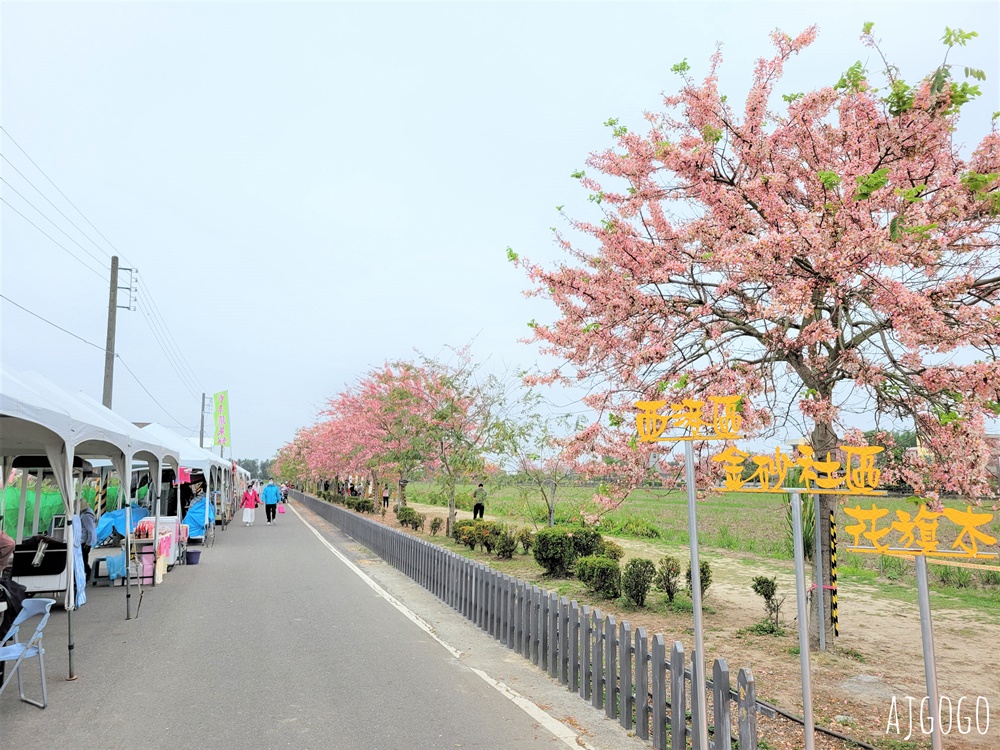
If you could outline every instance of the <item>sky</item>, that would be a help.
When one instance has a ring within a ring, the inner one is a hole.
[[[131,421],[163,423],[185,436],[198,435],[201,394],[229,389],[234,457],[269,457],[346,385],[385,360],[438,354],[470,342],[476,359],[498,369],[529,369],[546,363],[525,339],[528,320],[553,321],[554,305],[525,295],[526,277],[506,260],[506,247],[545,265],[564,260],[550,228],[567,229],[555,206],[580,219],[595,211],[571,175],[591,153],[613,145],[605,121],[613,117],[634,128],[680,83],[669,67],[687,57],[694,76],[703,74],[717,42],[723,44],[721,87],[733,101],[748,91],[754,60],[771,52],[767,34],[776,27],[793,34],[817,23],[820,39],[787,67],[782,91],[800,91],[832,83],[857,59],[882,67],[859,39],[862,23],[872,20],[886,52],[907,79],[918,79],[941,63],[944,26],[978,30],[980,37],[948,60],[987,71],[983,97],[964,108],[957,140],[970,147],[989,131],[991,114],[1000,109],[1000,4],[993,2],[729,2],[479,3],[5,2],[0,7],[0,178],[0,355],[5,368],[41,374],[69,390],[102,397],[110,256],[137,270],[135,310],[118,310],[113,408]],[[552,400],[571,409],[573,393]]]

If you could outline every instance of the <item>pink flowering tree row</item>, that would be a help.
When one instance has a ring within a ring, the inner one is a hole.
[[[455,350],[448,361],[429,359],[387,363],[365,375],[338,395],[329,400],[316,425],[298,432],[295,439],[281,449],[275,461],[275,472],[282,476],[287,472],[311,481],[348,475],[365,475],[376,488],[390,476],[400,489],[402,503],[405,484],[416,475],[435,477],[449,498],[449,531],[456,515],[456,488],[459,483],[490,472],[486,459],[506,433],[502,425],[499,379],[482,374],[466,349]]]
[[[964,104],[978,96],[982,71],[959,68],[954,59],[975,34],[947,29],[942,63],[919,80],[907,82],[884,57],[868,23],[860,40],[884,61],[879,72],[855,62],[837,79],[804,93],[780,88],[785,67],[817,37],[813,27],[794,37],[774,32],[774,54],[757,62],[746,101],[733,102],[719,89],[720,52],[712,56],[705,75],[698,79],[686,61],[675,65],[681,90],[665,97],[662,111],[646,113],[643,130],[634,132],[612,119],[615,146],[592,156],[575,176],[604,215],[597,221],[569,220],[573,236],[557,235],[567,259],[551,269],[507,253],[535,282],[534,294],[552,300],[560,315],[550,324],[532,324],[541,351],[569,363],[538,380],[584,382],[594,387],[587,400],[603,419],[577,436],[577,450],[616,467],[617,480],[606,492],[606,502],[619,503],[636,484],[653,475],[672,475],[672,462],[635,441],[633,401],[742,394],[743,431],[760,434],[801,420],[817,455],[827,454],[846,440],[863,441],[858,420],[914,425],[929,456],[909,455],[886,472],[934,503],[945,492],[977,502],[997,497],[986,468],[986,426],[1000,411],[1000,243],[1000,133],[987,122],[980,142],[967,150],[955,137]],[[822,512],[822,563],[827,583],[830,575],[828,512]],[[713,464],[702,455],[698,467],[704,480]],[[833,508],[834,498],[823,496],[824,511]]]

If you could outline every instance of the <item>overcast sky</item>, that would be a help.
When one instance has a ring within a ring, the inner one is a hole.
[[[857,58],[881,67],[858,39],[863,22],[870,20],[906,79],[917,79],[941,62],[943,26],[978,30],[980,38],[950,61],[987,70],[984,97],[965,108],[959,138],[972,145],[986,133],[997,102],[999,5],[995,2],[597,3],[53,3],[4,1],[2,12],[2,278],[2,295],[100,348],[106,331],[109,252],[142,272],[136,311],[119,311],[117,350],[146,390],[118,363],[113,407],[133,421],[159,421],[186,435],[197,434],[200,394],[229,388],[235,456],[268,457],[314,416],[325,400],[374,364],[473,340],[476,357],[523,368],[538,362],[534,348],[518,343],[530,319],[552,320],[554,306],[522,297],[525,278],[506,261],[505,247],[549,264],[562,256],[551,240],[559,203],[574,217],[593,209],[571,175],[590,153],[610,146],[609,116],[633,128],[679,83],[669,67],[685,57],[700,76],[717,41],[724,43],[723,89],[733,100],[747,91],[754,59],[771,51],[766,34],[777,26],[792,35],[817,22],[820,40],[790,65],[780,94],[830,84]],[[101,398],[104,353],[0,299],[3,364],[17,370],[39,372],[62,386]]]

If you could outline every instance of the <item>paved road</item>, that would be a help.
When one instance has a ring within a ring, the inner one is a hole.
[[[146,589],[138,618],[126,622],[122,589],[90,589],[92,601],[74,617],[79,681],[66,682],[65,612],[55,614],[46,635],[50,707],[43,712],[18,701],[12,685],[0,699],[0,747],[28,750],[62,747],[84,750],[204,747],[241,750],[367,748],[374,750],[469,747],[522,749],[567,747],[587,720],[601,725],[584,732],[597,747],[642,747],[585,704],[456,615],[451,610],[316,517],[302,511],[283,515],[275,526],[230,526],[203,555],[201,565],[174,568],[161,586]],[[418,610],[440,636],[462,652],[459,658],[428,634],[330,552],[307,522],[391,590],[393,597]],[[528,714],[470,667],[526,692],[564,722],[550,732],[551,717]],[[27,683],[37,692],[37,672]]]

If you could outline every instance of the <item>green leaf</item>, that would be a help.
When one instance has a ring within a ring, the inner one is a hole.
[[[902,231],[908,234],[918,234],[925,238],[928,237],[930,232],[940,226],[936,223],[915,226],[911,227],[901,227]]]
[[[841,77],[834,88],[840,90],[846,90],[855,93],[862,91],[866,88],[867,80],[865,75],[866,70],[860,61],[856,61]]]
[[[612,413],[608,415],[608,420],[611,427],[619,427],[626,422],[624,418],[618,415]]]
[[[507,260],[510,262],[516,262],[519,258],[518,254],[514,251],[509,246],[506,248],[507,256]]]
[[[889,94],[883,100],[888,106],[889,111],[892,116],[898,116],[912,108],[914,101],[914,93],[911,87],[905,83],[902,79],[897,79],[892,82]]]
[[[615,127],[619,122],[617,118],[610,118],[603,123],[607,127]]]
[[[898,239],[900,235],[900,225],[901,223],[899,215],[893,217],[890,221],[889,226],[890,234],[890,238],[893,242]]]
[[[678,390],[682,389],[688,385],[689,380],[689,376],[685,373],[680,377],[673,387]]]
[[[832,189],[836,187],[840,184],[841,180],[840,176],[836,172],[830,171],[819,171],[817,175],[822,185],[827,189]]]
[[[563,210],[564,206],[565,205],[558,205],[557,207],[556,205],[556,210],[560,212]]]
[[[588,201],[598,204],[601,204],[605,196],[604,191],[600,191],[595,194],[590,194],[588,197]]]
[[[582,332],[588,333],[600,329],[600,323],[595,321],[590,323],[582,328]]]
[[[975,193],[979,193],[1000,177],[1000,173],[988,173],[984,174],[971,171],[962,175],[960,181],[963,186]]]
[[[860,175],[856,177],[857,187],[856,186],[854,197],[856,201],[865,200],[871,197],[874,192],[888,184],[888,175],[890,170],[887,168],[882,168],[869,175]]]
[[[896,189],[895,193],[903,198],[907,203],[915,203],[921,201],[921,194],[927,189],[927,185],[918,185],[908,189],[900,188]]]
[[[582,179],[585,175],[585,171],[583,170],[579,170],[572,173],[571,174],[571,178],[578,179]]]
[[[792,103],[804,97],[804,92],[796,92],[798,93],[786,94],[782,95],[782,99],[787,103]]]
[[[537,323],[533,318],[532,320],[527,323],[527,326],[532,329],[536,328],[538,324]]]
[[[722,130],[706,124],[702,129],[702,134],[705,141],[715,143],[719,142],[722,138]]]
[[[988,401],[984,403],[984,406],[992,412],[995,416],[1000,416],[1000,402],[996,401]]]
[[[671,67],[671,71],[677,74],[682,75],[686,74],[691,69],[686,57],[681,62],[676,64]]]
[[[874,22],[869,21],[863,24],[863,34],[870,34],[874,26]]]
[[[959,46],[966,46],[967,42],[974,38],[978,37],[978,33],[974,31],[970,32],[966,32],[960,28],[952,29],[946,26],[944,35],[942,38],[943,43],[948,47]]]

